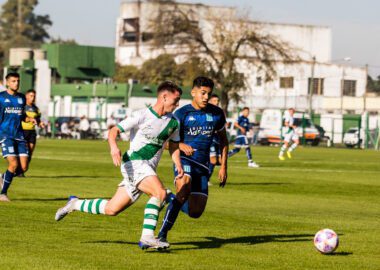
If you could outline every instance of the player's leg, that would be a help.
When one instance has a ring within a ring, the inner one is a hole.
[[[165,202],[166,196],[166,191],[162,183],[156,175],[151,175],[144,178],[138,185],[138,189],[147,194],[150,198],[147,203],[145,207],[144,214],[144,219],[142,233],[139,243],[139,245],[142,249],[151,248],[168,248],[170,244],[161,242],[155,238],[154,234],[157,224],[160,212]]]
[[[29,164],[31,161],[32,157],[36,144],[34,143],[30,143],[29,141],[28,145],[29,151]]]
[[[284,137],[283,145],[281,147],[280,151],[279,156],[278,156],[280,160],[284,160],[285,158],[284,159],[284,154],[286,150],[289,146],[290,138],[290,134],[285,134]]]
[[[186,174],[181,178],[176,178],[175,182],[176,188],[176,195],[172,197],[166,211],[160,231],[158,236],[162,241],[166,241],[167,235],[172,228],[184,203],[188,200],[191,190],[191,167],[188,165],[184,165],[184,169]]]
[[[257,168],[259,167],[259,165],[255,163],[252,159],[252,154],[250,146],[248,140],[248,139],[245,135],[244,142],[244,146],[248,162],[248,166],[250,167]]]
[[[10,201],[7,195],[8,190],[13,180],[15,171],[19,165],[19,163],[17,153],[15,148],[15,144],[14,140],[9,139],[5,139],[1,144],[2,148],[3,156],[7,161],[8,165],[7,169],[3,174],[0,181],[0,201],[6,202]]]
[[[295,150],[299,143],[299,138],[297,134],[294,134],[292,138],[293,143],[292,144],[289,148],[287,152],[288,158],[292,158],[292,154],[291,153]]]

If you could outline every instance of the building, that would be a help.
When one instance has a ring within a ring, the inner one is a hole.
[[[304,111],[312,109],[316,113],[361,113],[365,110],[373,112],[380,111],[380,99],[366,96],[367,69],[348,65],[348,62],[342,61],[338,64],[332,63],[332,35],[330,27],[305,25],[271,23],[251,21],[252,26],[259,26],[262,31],[269,33],[290,44],[297,50],[297,54],[304,60],[293,65],[281,63],[277,64],[277,78],[273,81],[266,83],[261,73],[254,66],[247,66],[242,63],[238,64],[242,71],[247,75],[249,87],[242,89],[243,101],[239,104],[231,104],[231,110],[237,107],[247,106],[260,111],[267,108],[276,108],[283,109],[291,106]],[[123,65],[141,65],[145,60],[156,57],[163,51],[153,49],[150,43],[152,34],[149,26],[152,18],[157,15],[160,5],[175,5],[169,2],[162,3],[154,1],[126,1],[121,3],[120,16],[117,21],[115,54],[117,62]],[[207,33],[208,22],[216,15],[225,18],[231,18],[231,22],[236,16],[236,9],[229,7],[219,7],[197,4],[175,3],[182,10],[193,15],[192,19]],[[178,52],[179,48],[172,48],[172,52]]]

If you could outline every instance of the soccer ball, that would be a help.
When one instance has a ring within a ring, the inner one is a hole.
[[[314,240],[314,244],[317,250],[324,254],[326,254],[334,252],[337,248],[339,244],[339,240],[338,236],[333,230],[329,229],[322,229],[315,234]]]

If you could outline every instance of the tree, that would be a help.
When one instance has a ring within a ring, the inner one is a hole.
[[[115,74],[113,78],[114,81],[118,83],[128,83],[128,80],[131,79],[138,79],[138,75],[139,71],[138,67],[131,65],[121,66],[120,64],[116,64]]]
[[[72,45],[76,45],[78,44],[75,39],[64,39],[60,37],[56,38],[52,38],[50,39],[50,43],[55,44],[63,44]]]
[[[9,49],[13,47],[38,47],[50,37],[47,31],[47,28],[52,25],[49,15],[35,15],[34,10],[38,4],[38,0],[9,0],[2,6],[2,10],[0,16],[0,52],[1,70],[5,60],[7,57]]]
[[[241,90],[248,88],[247,75],[244,71],[245,67],[254,66],[265,75],[265,81],[272,81],[276,75],[276,63],[280,61],[285,62],[293,62],[299,60],[290,45],[263,31],[263,24],[253,23],[245,18],[235,18],[225,20],[226,16],[213,17],[210,15],[207,19],[199,19],[197,13],[191,10],[183,10],[179,4],[161,2],[157,15],[152,19],[150,27],[153,34],[152,44],[155,49],[165,52],[171,51],[174,55],[184,57],[188,59],[199,58],[209,76],[213,78],[221,92],[221,106],[226,112],[231,99],[237,102],[241,99]]]

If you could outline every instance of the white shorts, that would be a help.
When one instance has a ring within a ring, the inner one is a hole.
[[[151,166],[148,161],[144,160],[134,160],[132,161],[127,161],[121,165],[121,172],[123,176],[123,181],[117,186],[126,188],[128,194],[134,203],[139,198],[142,193],[137,187],[141,181],[145,178],[149,176],[155,176],[157,175],[154,167]]]
[[[295,141],[299,139],[299,137],[297,133],[298,132],[296,132],[293,130],[289,132],[284,134],[284,141],[289,143],[291,141]]]

